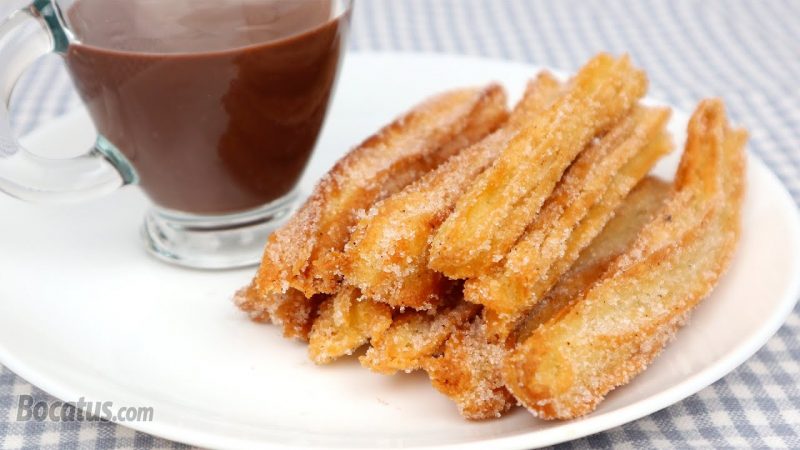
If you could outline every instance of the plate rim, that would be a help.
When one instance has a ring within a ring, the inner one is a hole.
[[[580,438],[611,429],[647,416],[687,398],[719,380],[745,362],[758,352],[783,325],[800,299],[800,271],[794,276],[768,320],[764,321],[750,339],[741,343],[724,357],[673,386],[632,404],[624,406],[605,414],[577,419],[565,427],[525,432],[510,436],[496,437],[472,441],[412,447],[419,449],[481,449],[489,445],[493,448],[502,449],[530,448],[532,439],[537,447],[551,445]],[[207,447],[246,448],[295,449],[300,447],[285,443],[263,442],[217,435],[213,433],[154,420],[150,422],[112,422],[118,425],[172,441]],[[0,363],[35,387],[59,399],[77,398],[69,387],[25,364],[22,358],[17,358],[0,341]],[[525,62],[475,56],[428,52],[389,52],[349,51],[346,58],[365,58],[450,59],[471,62],[513,65],[533,70],[549,70],[557,74],[564,71]],[[759,170],[769,181],[779,187],[780,197],[775,199],[782,209],[791,210],[787,214],[792,229],[800,237],[800,212],[786,186],[759,156],[748,149],[748,170]],[[53,119],[25,135],[22,140],[38,134],[45,134],[58,123],[73,121],[80,112],[80,107]],[[800,265],[800,255],[795,254],[794,266]],[[676,111],[683,110],[671,104]],[[320,446],[316,448],[343,448]]]

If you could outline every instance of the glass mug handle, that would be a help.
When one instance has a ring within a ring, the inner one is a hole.
[[[70,159],[54,159],[35,155],[21,146],[12,133],[9,114],[9,104],[14,85],[27,67],[38,58],[54,51],[65,51],[68,44],[66,34],[59,23],[54,6],[50,0],[36,0],[30,6],[16,11],[6,18],[0,20],[0,100],[0,190],[19,199],[35,202],[58,202],[83,200],[111,192],[124,185],[135,182],[135,173],[125,160],[113,150],[107,150],[113,147],[99,137],[94,147],[85,154]]]

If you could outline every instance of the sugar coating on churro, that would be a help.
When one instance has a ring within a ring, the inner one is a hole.
[[[478,177],[475,183],[458,201],[455,209],[438,230],[431,247],[430,266],[452,278],[471,278],[479,275],[494,263],[499,262],[536,216],[563,173],[581,150],[599,134],[606,131],[625,115],[646,91],[647,82],[644,73],[632,67],[627,57],[616,59],[608,55],[601,54],[594,58],[578,72],[564,96],[543,114],[537,117],[509,143],[495,163]]]
[[[441,307],[436,313],[425,311],[410,311],[397,315],[388,329],[371,342],[371,346],[360,359],[362,365],[378,373],[392,374],[398,371],[408,372],[421,368],[424,360],[440,353],[444,343],[454,332],[462,327],[478,314],[480,307],[462,300],[451,306]]]
[[[384,302],[396,307],[410,307],[416,309],[431,309],[439,303],[447,286],[446,278],[428,267],[428,249],[434,234],[442,222],[451,212],[456,201],[480,173],[494,161],[508,141],[533,117],[549,106],[556,98],[561,86],[553,76],[545,72],[531,82],[506,123],[494,133],[454,156],[433,171],[403,190],[374,205],[357,223],[347,246],[342,269],[346,282],[360,288],[365,295],[372,299]]]
[[[344,288],[335,295],[325,300],[320,304],[318,315],[314,321],[309,334],[309,356],[316,364],[323,364],[334,360],[342,356],[353,354],[360,347],[381,334],[392,324],[392,311],[387,305],[360,299],[360,292],[354,288]]]
[[[284,293],[264,295],[260,295],[252,285],[239,290],[233,297],[234,304],[249,315],[254,322],[271,323],[282,327],[284,336],[288,338],[296,338],[302,340],[307,340],[319,304],[325,296],[316,296],[308,299],[299,291],[291,289]]]
[[[458,330],[448,339],[440,356],[428,359],[424,366],[434,387],[453,400],[464,417],[474,419],[484,419],[500,416],[516,404],[516,400],[507,389],[500,370],[506,353],[502,345],[489,342],[485,323],[479,316],[468,327]]]
[[[744,189],[744,132],[730,128],[721,101],[704,100],[690,119],[687,141],[674,183],[665,183],[646,176],[656,162],[673,147],[665,126],[670,111],[638,104],[646,86],[646,77],[626,59],[599,54],[563,85],[546,73],[535,79],[509,117],[501,87],[452,91],[424,103],[353,150],[324,177],[308,201],[269,242],[255,283],[235,295],[234,302],[255,321],[278,323],[286,336],[307,339],[310,360],[323,365],[367,347],[360,364],[384,375],[425,369],[434,387],[454,401],[463,416],[472,419],[495,418],[519,403],[543,419],[571,419],[592,411],[611,389],[630,381],[654,359],[688,317],[691,309],[710,293],[731,260],[739,235],[739,219]]]
[[[495,130],[507,117],[505,91],[497,84],[480,89],[464,89],[441,94],[425,102],[383,129],[346,155],[320,181],[309,199],[287,223],[271,235],[267,243],[261,266],[256,278],[256,287],[262,295],[285,292],[291,286],[309,297],[318,293],[334,293],[338,286],[340,257],[357,217],[379,200],[400,190],[454,154]]]
[[[466,293],[467,299],[503,313],[514,313],[525,309],[536,303],[544,292],[552,286],[546,285],[538,289],[531,289],[538,280],[547,276],[554,283],[573,262],[581,248],[576,248],[568,255],[567,247],[576,227],[609,190],[615,178],[630,177],[624,185],[630,189],[650,170],[651,166],[645,166],[641,172],[634,174],[624,170],[625,164],[639,153],[664,130],[670,111],[664,108],[636,108],[633,112],[603,136],[597,139],[581,152],[562,178],[527,231],[508,253],[502,263],[487,270],[487,274],[468,281]],[[601,230],[606,222],[598,221],[594,226],[594,233],[586,239],[585,245]],[[628,192],[624,192],[607,209],[611,212]],[[559,270],[553,271],[553,264],[563,258],[567,259]],[[649,162],[655,165],[656,159],[650,157]]]
[[[747,134],[730,128],[720,101],[703,101],[690,121],[686,150],[679,169],[675,190],[634,242],[587,292],[565,311],[539,327],[507,357],[503,372],[507,385],[521,402],[537,416],[548,419],[577,417],[592,411],[611,389],[626,383],[647,367],[685,321],[691,309],[710,293],[729,264],[739,235],[741,205],[744,191],[744,145]],[[676,226],[671,225],[669,216],[679,211],[689,215]]]

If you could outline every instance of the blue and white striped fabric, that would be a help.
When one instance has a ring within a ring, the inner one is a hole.
[[[734,121],[745,124],[751,132],[751,146],[783,181],[796,201],[800,203],[800,1],[695,0],[647,1],[450,0],[357,0],[351,45],[353,51],[417,51],[467,54],[529,62],[572,71],[600,49],[618,53],[627,52],[650,74],[652,95],[690,110],[701,97],[716,95],[724,97]],[[800,448],[800,309],[796,309],[780,332],[746,364],[698,394],[646,418],[600,434],[562,445],[575,448],[769,447]],[[19,423],[12,421],[12,403],[21,394],[48,396],[0,366],[0,448],[114,448],[172,448],[181,446],[108,423]],[[26,132],[79,104],[56,58],[41,62],[22,82],[17,94],[14,124],[19,133]]]

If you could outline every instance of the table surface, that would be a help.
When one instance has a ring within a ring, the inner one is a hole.
[[[352,51],[438,52],[473,55],[521,61],[573,71],[597,51],[628,52],[650,75],[652,96],[667,100],[689,111],[703,96],[723,96],[733,120],[751,131],[751,147],[781,179],[796,201],[800,203],[800,1],[695,0],[647,1],[425,0],[360,0],[356,2],[350,46]],[[726,447],[800,447],[800,308],[796,308],[783,328],[750,360],[718,382],[683,401],[638,421],[560,446],[569,448]],[[183,448],[181,444],[167,441],[106,422],[15,422],[17,396],[29,393],[38,399],[56,401],[0,365],[0,448]],[[58,57],[48,57],[36,64],[17,85],[12,122],[21,134],[80,105]]]

